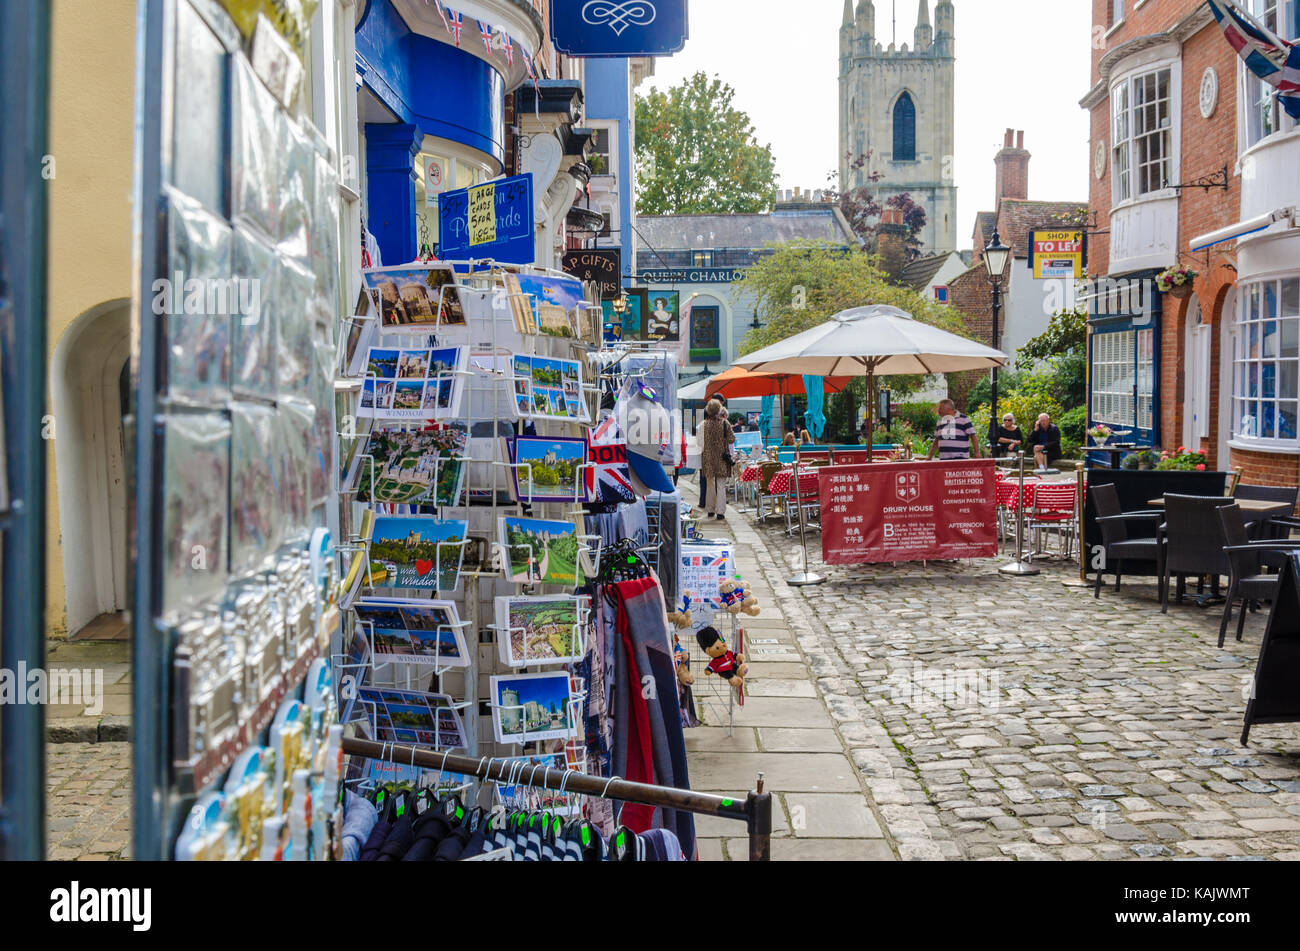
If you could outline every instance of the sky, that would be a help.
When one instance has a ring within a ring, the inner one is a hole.
[[[1029,198],[1039,200],[1088,202],[1088,114],[1077,104],[1089,89],[1091,0],[956,0],[956,172],[959,250],[969,246],[977,211],[994,209],[994,159],[1008,127],[1025,131],[1025,147],[1031,152]],[[828,173],[838,166],[838,55],[844,0],[690,0],[690,38],[681,53],[657,60],[655,75],[639,88],[668,88],[702,69],[736,88],[736,106],[751,116],[759,143],[772,145],[780,188],[824,189]],[[912,45],[919,0],[897,0],[897,43]],[[876,0],[876,31],[885,47],[891,39],[891,0]]]

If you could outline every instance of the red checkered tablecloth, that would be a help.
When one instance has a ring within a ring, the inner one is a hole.
[[[792,469],[783,469],[776,473],[769,484],[769,493],[775,495],[793,493]],[[799,483],[801,496],[812,498],[818,496],[819,486],[817,470],[801,470]]]

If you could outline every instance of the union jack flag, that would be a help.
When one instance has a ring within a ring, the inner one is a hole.
[[[1274,35],[1228,0],[1205,0],[1226,38],[1253,74],[1276,89],[1282,105],[1293,118],[1300,119],[1300,46]]]
[[[463,24],[463,13],[453,10],[447,10],[446,15],[448,22],[448,30],[454,35],[456,46],[460,47]]]
[[[493,29],[491,25],[479,20],[477,21],[481,36],[490,57],[493,49],[492,42]]]
[[[513,66],[514,53],[512,40],[508,35],[502,32],[503,47],[508,66]]]
[[[587,458],[592,464],[586,471],[587,492],[590,499],[595,502],[633,502],[637,498],[631,482],[626,455],[626,444],[618,426],[616,414],[611,414],[587,433]]]

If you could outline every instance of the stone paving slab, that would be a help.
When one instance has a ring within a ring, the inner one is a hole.
[[[895,857],[887,842],[879,839],[822,839],[772,838],[771,843],[771,860],[776,861],[892,861]],[[747,858],[748,839],[727,839],[726,846],[729,856],[734,860],[743,860]]]
[[[758,773],[763,771],[768,789],[775,791],[792,791],[854,792],[860,796],[861,789],[851,763],[842,753],[728,753],[716,752],[689,762],[691,788],[704,791],[735,792],[753,789]]]
[[[52,860],[91,859],[113,860],[130,857],[131,821],[131,744],[123,742],[69,743],[47,743],[47,857]]]
[[[820,730],[806,729],[771,728],[765,727],[758,730],[760,744],[765,752],[842,752],[843,748],[840,739],[833,729]]]

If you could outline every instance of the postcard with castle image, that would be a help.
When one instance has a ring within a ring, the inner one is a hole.
[[[490,686],[496,742],[518,744],[570,737],[574,728],[570,675],[562,671],[544,673],[491,676]]]
[[[500,545],[508,580],[522,584],[548,584],[574,587],[582,584],[582,568],[580,558],[580,542],[577,526],[573,521],[557,521],[520,517],[504,517],[499,519]]]
[[[512,667],[577,662],[584,653],[582,627],[587,609],[587,599],[564,595],[541,597],[497,597],[495,601],[496,629],[500,656],[503,663]]]
[[[380,317],[380,332],[407,333],[433,329],[435,325],[463,326],[467,321],[452,266],[444,264],[371,269],[364,272],[364,278]]]
[[[456,505],[462,493],[465,462],[464,457],[466,437],[463,431],[446,428],[435,430],[402,431],[390,429],[377,429],[370,433],[364,454],[359,454],[354,464],[356,475],[347,481],[355,487],[357,501],[399,504],[423,502],[439,505]]]
[[[431,516],[388,516],[376,515],[370,537],[370,586],[377,588],[412,588],[451,591],[457,586],[464,547],[461,543],[467,536],[468,524],[465,520],[444,520]]]
[[[363,598],[351,606],[358,621],[358,630],[363,631],[374,643],[374,661],[381,664],[396,663],[445,669],[467,667],[471,661],[456,602],[447,600]]]

